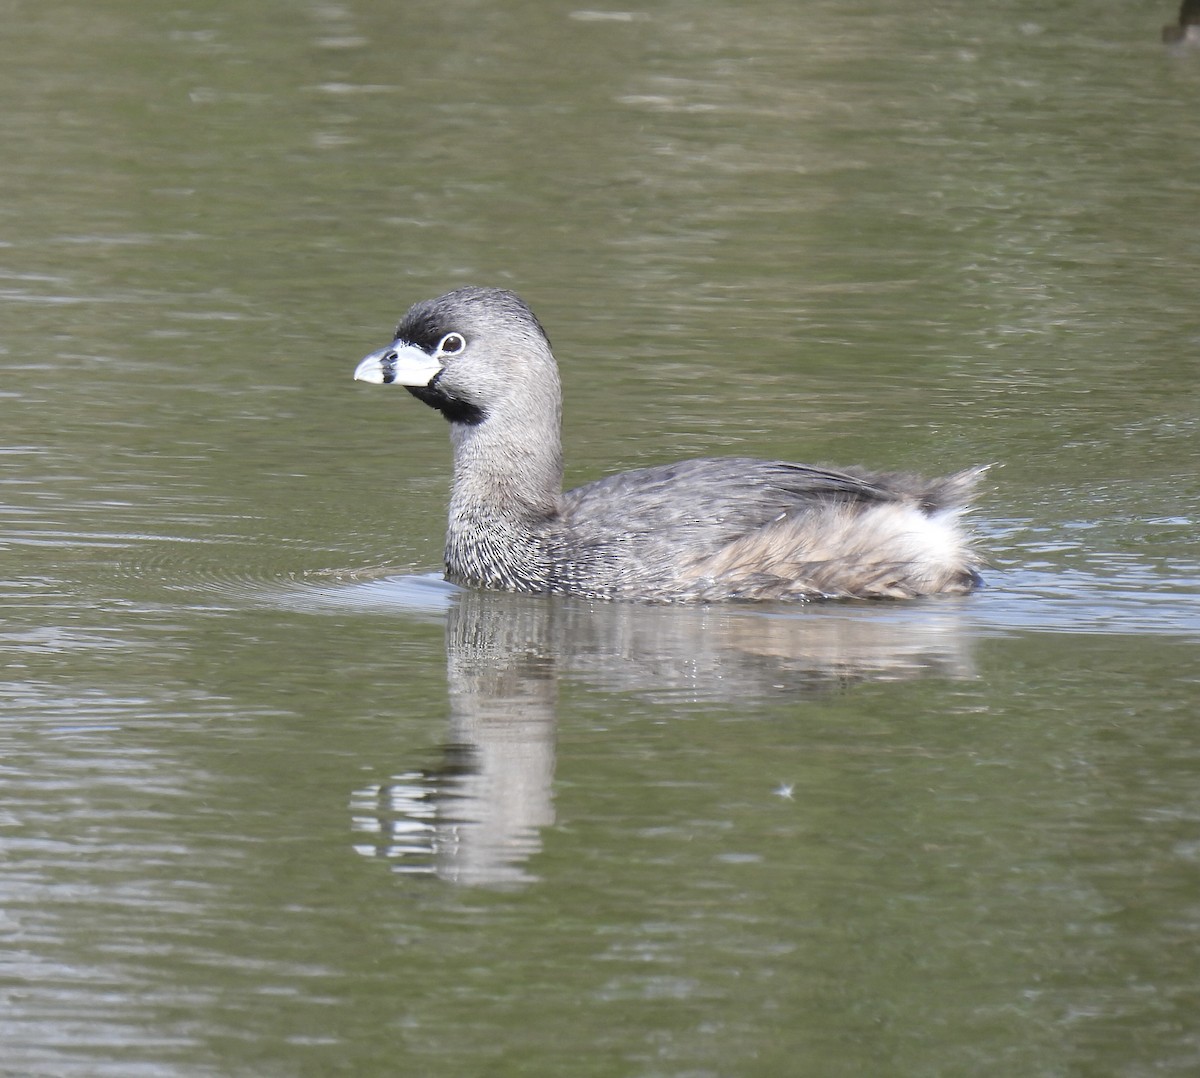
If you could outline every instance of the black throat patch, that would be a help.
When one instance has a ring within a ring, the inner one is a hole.
[[[439,384],[439,374],[426,386],[406,387],[413,396],[439,411],[450,423],[460,423],[470,426],[479,425],[486,417],[486,413],[474,403],[455,397],[445,392]]]

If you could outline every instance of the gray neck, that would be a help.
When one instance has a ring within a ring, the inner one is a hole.
[[[454,473],[445,556],[448,576],[458,582],[519,591],[540,591],[546,588],[550,567],[549,542],[559,507],[562,479],[558,400],[540,416],[523,414],[517,419],[495,411],[477,425],[453,424],[451,436],[454,453]]]

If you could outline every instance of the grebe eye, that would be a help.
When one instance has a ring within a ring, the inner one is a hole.
[[[456,332],[452,332],[445,335],[438,344],[437,353],[441,355],[452,355],[460,352],[465,348],[466,344],[465,338],[460,334]]]

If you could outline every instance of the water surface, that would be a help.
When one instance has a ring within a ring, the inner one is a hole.
[[[586,10],[567,4],[215,3],[12,6],[0,42],[0,358],[0,589],[5,679],[0,684],[0,1072],[24,1076],[376,1075],[1194,1074],[1200,1062],[1200,741],[1195,720],[1200,632],[1196,388],[1200,57],[1163,54],[1157,32],[1175,11],[1143,5],[745,3]],[[996,461],[973,521],[994,564],[978,596],[898,605],[660,609],[467,594],[437,580],[449,468],[445,424],[406,395],[351,383],[353,364],[383,343],[408,303],[470,281],[518,288],[545,322],[563,367],[569,481],[711,451],[937,471]]]

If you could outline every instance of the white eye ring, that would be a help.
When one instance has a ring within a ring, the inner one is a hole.
[[[462,351],[466,346],[465,338],[460,334],[456,332],[451,332],[442,337],[438,345],[436,351],[436,355],[453,355]]]

